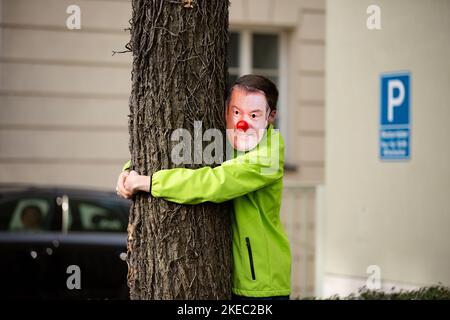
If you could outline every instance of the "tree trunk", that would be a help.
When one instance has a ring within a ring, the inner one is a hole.
[[[195,121],[202,121],[203,129],[217,128],[225,132],[224,113],[227,69],[226,60],[226,50],[228,42],[228,0],[198,0],[192,1],[132,0],[133,14],[131,22],[131,40],[128,46],[133,53],[132,87],[129,118],[130,150],[133,168],[141,174],[150,175],[158,170],[176,167],[171,160],[171,134],[175,128],[184,128],[193,134]],[[231,294],[231,264],[230,205],[208,203],[192,206],[180,205],[152,197],[147,193],[138,193],[134,198],[130,214],[128,230],[128,281],[131,299],[228,299]],[[195,168],[204,164],[199,163],[185,167]]]

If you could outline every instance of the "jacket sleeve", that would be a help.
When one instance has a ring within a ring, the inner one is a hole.
[[[131,169],[131,160],[129,160],[123,165],[122,170],[122,171],[126,171]]]
[[[172,202],[183,204],[196,204],[208,201],[218,203],[233,199],[254,191],[271,184],[283,177],[283,156],[277,157],[254,157],[246,155],[230,160],[223,162],[220,166],[214,167],[204,167],[197,169],[189,169],[183,168],[167,169],[158,171],[152,175],[151,190],[151,194],[155,197],[160,197]]]

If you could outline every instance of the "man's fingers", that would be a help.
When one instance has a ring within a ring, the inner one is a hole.
[[[124,184],[124,179],[118,186],[118,192],[122,195],[127,198],[131,197],[131,193],[127,190]]]
[[[117,191],[117,194],[121,197],[127,199],[131,198],[132,195],[125,189],[124,188],[121,192],[121,190]]]
[[[119,176],[116,188],[117,194],[122,197],[127,199],[130,198],[131,198],[131,194],[127,191],[124,185],[126,179],[129,174],[126,170],[125,172],[122,172]]]

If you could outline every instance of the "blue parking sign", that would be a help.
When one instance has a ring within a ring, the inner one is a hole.
[[[382,74],[380,78],[380,129],[379,133],[380,145],[380,156],[381,160],[406,160],[410,159],[410,135],[411,131],[410,124],[410,73],[391,73],[389,74]]]

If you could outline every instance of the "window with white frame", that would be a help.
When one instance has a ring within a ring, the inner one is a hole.
[[[286,116],[282,113],[285,109],[286,97],[286,82],[287,76],[285,66],[287,62],[285,43],[286,43],[284,32],[244,29],[242,30],[230,30],[230,39],[228,55],[229,79],[228,87],[231,86],[240,76],[252,73],[266,76],[276,84],[279,90],[278,113],[275,127],[280,129],[284,134],[286,131],[286,125],[283,120],[286,120]]]

